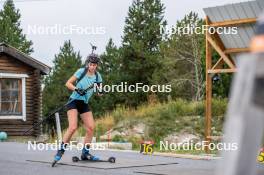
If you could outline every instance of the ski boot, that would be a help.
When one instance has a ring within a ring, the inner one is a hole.
[[[54,167],[56,163],[60,160],[61,160],[63,153],[64,155],[65,150],[64,145],[66,148],[66,144],[65,146],[63,142],[61,145],[61,148],[58,150],[56,156],[55,154],[54,161],[52,163],[52,167]]]
[[[81,160],[86,161],[86,160],[91,161],[96,161],[100,160],[99,157],[97,157],[89,153],[89,149],[85,148],[83,148],[81,158]]]

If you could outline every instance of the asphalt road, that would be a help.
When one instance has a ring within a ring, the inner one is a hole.
[[[197,160],[177,158],[169,157],[144,155],[134,152],[106,151],[93,151],[104,160],[111,156],[116,157],[116,163],[112,164],[107,162],[83,162],[73,163],[71,160],[72,156],[81,154],[76,150],[66,152],[63,158],[57,166],[52,169],[51,164],[55,151],[49,150],[38,151],[28,150],[28,145],[26,144],[10,142],[0,142],[0,175],[52,175],[125,175],[196,175],[210,175],[214,174],[214,169],[218,160]]]

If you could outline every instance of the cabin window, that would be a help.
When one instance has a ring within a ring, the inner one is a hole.
[[[21,79],[11,78],[4,78],[0,79],[0,115],[22,115],[22,88],[21,83],[22,85],[22,81]]]
[[[24,74],[16,74],[0,73],[0,119],[21,119],[25,121],[26,119],[26,104],[25,83],[25,78],[28,76]]]

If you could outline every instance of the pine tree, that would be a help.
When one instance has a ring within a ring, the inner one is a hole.
[[[163,42],[161,49],[163,59],[159,59],[164,61],[160,62],[160,68],[156,70],[154,76],[153,76],[155,83],[162,84],[171,84],[173,92],[171,93],[172,97],[177,98],[182,98],[196,100],[201,100],[204,96],[205,79],[204,78],[204,69],[205,65],[203,64],[204,56],[203,54],[205,42],[205,36],[202,34],[197,34],[193,31],[190,30],[189,33],[180,30],[173,34],[169,37],[167,41]],[[185,28],[189,26],[200,27],[204,24],[204,20],[198,17],[198,14],[194,12],[190,12],[181,20],[177,21],[176,25],[176,29]]]
[[[121,61],[121,57],[120,50],[114,43],[112,39],[113,38],[110,38],[106,46],[106,52],[100,56],[101,60],[101,64],[99,65],[99,69],[102,74],[104,74],[104,82],[107,83],[112,83],[120,81],[120,75]]]
[[[107,42],[106,50],[100,57],[101,62],[98,66],[98,70],[102,76],[104,85],[110,85],[119,84],[121,80],[120,78],[121,76],[120,68],[121,66],[121,57],[120,50],[114,43],[112,39],[109,39],[108,44]],[[120,103],[120,102],[122,98],[122,94],[115,92],[114,93],[110,92],[105,95],[99,98],[93,97],[95,98],[92,98],[90,103],[92,107],[93,111],[95,115],[93,116],[102,115],[104,112],[115,109],[116,104]]]
[[[160,32],[160,27],[165,25],[166,21],[163,19],[164,9],[164,5],[158,0],[134,0],[132,4],[129,8],[128,16],[125,21],[124,34],[122,44],[122,69],[123,81],[127,81],[129,85],[130,84],[141,83],[149,85],[152,78],[152,75],[155,69],[158,65],[159,45],[161,43],[163,35]],[[135,93],[133,94],[128,94],[125,103],[129,105],[136,106],[141,102],[147,100],[147,93]]]
[[[26,35],[25,34],[24,35],[20,26],[20,20],[21,16],[19,10],[15,8],[14,4],[12,0],[7,0],[4,4],[3,8],[4,9],[0,11],[0,43],[5,43],[10,45],[27,54],[29,54],[33,52],[33,50],[32,45],[33,45],[32,41],[26,39]]]
[[[82,65],[81,57],[79,52],[75,52],[70,40],[65,42],[63,46],[60,49],[60,53],[56,55],[55,54],[55,58],[53,62],[54,63],[54,67],[52,68],[52,72],[46,77],[44,81],[43,98],[43,110],[44,116],[48,115],[51,111],[55,110],[57,107],[61,106],[66,103],[68,99],[71,92],[65,87],[65,82],[66,84],[67,79],[71,77],[77,69],[79,69]],[[63,126],[65,126],[65,123],[63,123]],[[64,112],[63,115],[65,114]]]

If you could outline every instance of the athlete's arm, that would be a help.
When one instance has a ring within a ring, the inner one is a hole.
[[[77,77],[75,76],[71,76],[68,80],[65,85],[68,89],[73,91],[76,90],[76,86],[74,86],[75,81],[76,83]]]

